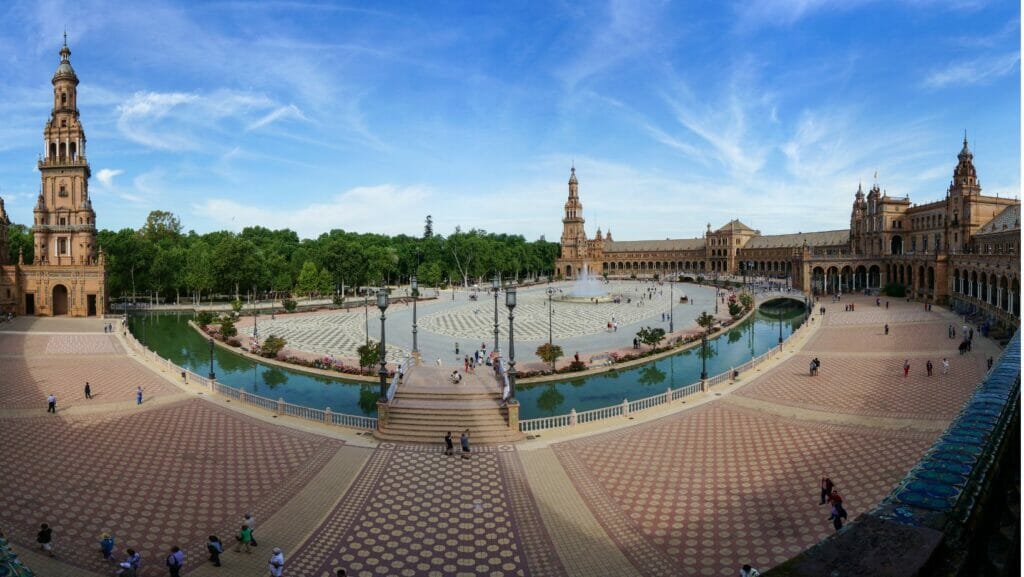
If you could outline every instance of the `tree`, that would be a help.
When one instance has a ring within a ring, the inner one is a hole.
[[[707,330],[714,324],[716,320],[714,316],[709,314],[705,310],[695,319],[699,326]]]
[[[731,316],[735,318],[740,316],[743,312],[744,308],[738,303],[734,301],[730,301],[728,304],[728,309]]]
[[[158,242],[170,238],[177,238],[181,233],[181,227],[180,220],[171,212],[159,210],[155,210],[150,212],[143,227],[139,231],[142,237],[152,242]]]
[[[563,356],[563,350],[559,345],[555,345],[546,343],[536,348],[536,355],[544,361],[550,364],[552,372],[554,372],[556,361]]]
[[[301,295],[311,296],[315,293],[319,292],[319,285],[320,275],[318,270],[316,264],[311,261],[306,261],[303,265],[298,277],[296,285],[296,292]]]
[[[637,332],[637,337],[639,341],[654,348],[665,338],[665,329],[646,327]]]
[[[742,306],[748,311],[752,309],[754,305],[754,298],[750,293],[744,292],[739,294],[739,301]]]
[[[285,299],[282,301],[282,305],[286,312],[290,313],[294,312],[297,308],[297,302],[292,299]]]
[[[284,338],[273,335],[269,335],[263,342],[260,348],[260,352],[261,356],[269,358],[276,358],[279,353],[283,350],[287,343],[287,342]]]
[[[357,352],[359,357],[360,367],[372,367],[374,364],[379,363],[380,355],[380,344],[377,342],[373,342],[359,346]]]
[[[233,312],[237,314],[237,313],[241,312],[243,307],[243,303],[240,299],[236,298],[231,303],[231,308]]]
[[[424,231],[423,238],[425,239],[429,239],[433,237],[433,229],[432,216],[427,214],[425,221]]]

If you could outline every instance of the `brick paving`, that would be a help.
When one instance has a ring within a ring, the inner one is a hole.
[[[439,450],[385,445],[374,453],[364,470],[326,522],[317,529],[316,534],[290,561],[293,574],[332,577],[336,568],[343,567],[353,576],[389,575],[418,576],[424,575],[551,576],[565,575],[528,490],[514,451],[498,448],[474,451],[470,459],[444,455]]]
[[[41,412],[46,411],[46,397],[51,393],[57,397],[57,415],[67,409],[114,402],[135,403],[135,387],[141,386],[143,404],[148,400],[179,394],[179,389],[164,379],[124,356],[111,357],[87,356],[83,354],[71,358],[48,355],[23,357],[0,357],[0,374],[4,375],[5,382],[0,400],[0,409],[37,409]],[[92,389],[92,400],[86,400],[84,390],[87,381]]]
[[[349,446],[332,437],[275,425],[270,415],[250,417],[223,404],[187,397],[185,390],[126,355],[118,340],[102,333],[102,321],[17,319],[0,330],[0,436],[10,465],[0,499],[0,526],[23,551],[31,549],[38,522],[55,525],[58,559],[26,555],[42,576],[110,574],[95,548],[100,531],[113,530],[119,552],[129,545],[143,550],[146,577],[166,574],[161,558],[173,542],[184,547],[194,576],[247,577],[264,574],[270,546],[285,547],[287,576],[334,577],[334,568],[345,567],[351,575],[556,575],[735,575],[746,561],[763,571],[832,533],[825,507],[818,505],[817,478],[827,471],[844,494],[852,518],[881,501],[929,445],[979,380],[992,345],[980,340],[973,355],[950,355],[952,374],[941,378],[941,352],[960,342],[946,339],[946,326],[958,320],[943,311],[895,301],[887,310],[862,297],[844,297],[818,322],[804,351],[765,367],[724,397],[645,423],[560,442],[556,433],[544,432],[555,443],[526,448],[496,446],[474,451],[470,460],[442,456],[437,447],[360,443],[371,448]],[[205,537],[213,530],[229,545],[243,511],[255,509],[260,547],[251,555],[226,553],[221,569],[206,564]],[[130,404],[136,383],[143,381],[154,401],[138,410]],[[57,388],[62,413],[45,415],[43,388]],[[96,385],[97,396],[88,412],[80,389],[86,379]],[[819,377],[807,377],[807,362],[816,355],[824,362]],[[924,359],[935,362],[935,377],[924,377]],[[902,379],[902,359],[911,358],[911,378]],[[889,342],[879,333],[887,321],[891,326]],[[855,301],[860,310],[847,313],[841,307]]]
[[[39,523],[46,522],[55,528],[55,549],[63,562],[101,573],[109,567],[96,551],[100,532],[110,529],[116,537],[118,555],[128,546],[142,552],[145,562],[144,577],[166,574],[161,561],[171,545],[178,544],[186,551],[190,568],[205,558],[205,538],[213,531],[228,543],[245,511],[254,509],[257,519],[268,517],[288,501],[336,452],[339,441],[268,425],[197,399],[127,416],[103,418],[49,418],[45,416],[0,420],[0,438],[4,439],[6,460],[19,465],[5,469],[4,490],[0,496],[0,522],[14,543],[31,547]]]
[[[745,561],[763,569],[783,561],[831,533],[826,507],[818,505],[818,479],[826,470],[844,494],[851,519],[880,501],[928,447],[937,433],[903,432],[795,422],[717,402],[651,423],[553,446],[556,454],[603,527],[643,575],[734,575]]]

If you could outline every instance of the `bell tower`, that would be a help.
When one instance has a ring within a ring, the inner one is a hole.
[[[564,207],[565,213],[563,220],[563,231],[561,239],[562,253],[562,259],[571,260],[586,258],[587,240],[584,228],[583,208],[578,195],[578,182],[573,165],[568,183],[569,195]]]
[[[86,157],[86,137],[79,120],[79,111],[77,107],[77,88],[79,80],[70,62],[70,51],[65,33],[64,43],[60,51],[60,62],[52,78],[53,92],[53,104],[49,119],[44,129],[44,151],[38,165],[41,176],[41,186],[34,211],[33,233],[35,248],[34,265],[87,265],[95,262],[95,216],[88,193],[88,180],[91,174]]]
[[[969,238],[973,230],[972,226],[975,215],[971,215],[972,199],[981,194],[981,188],[973,161],[973,154],[969,148],[967,137],[965,132],[962,149],[957,156],[958,163],[953,172],[953,178],[947,192],[947,209],[946,222],[948,226],[946,233],[945,246],[950,247],[956,251],[966,250]]]

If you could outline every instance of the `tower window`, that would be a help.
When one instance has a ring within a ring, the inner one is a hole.
[[[66,225],[66,219],[62,217],[60,218],[59,219],[59,225]]]
[[[66,105],[67,101],[67,97],[66,93],[61,93],[61,103],[62,105]]]
[[[67,197],[68,195],[65,185],[61,184],[63,185],[60,185],[59,194],[60,197]]]
[[[58,241],[58,255],[66,255],[68,248],[68,243],[66,238],[59,238]]]

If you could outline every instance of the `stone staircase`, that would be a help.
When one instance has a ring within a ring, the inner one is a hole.
[[[509,407],[502,404],[501,391],[490,367],[478,367],[475,374],[465,375],[458,385],[449,382],[452,369],[421,365],[410,367],[392,399],[385,408],[386,415],[380,422],[374,437],[388,441],[442,445],[446,432],[451,431],[457,450],[460,432],[469,428],[471,445],[505,443],[519,440],[524,436],[509,426]]]

